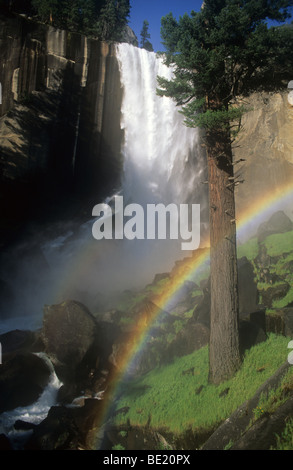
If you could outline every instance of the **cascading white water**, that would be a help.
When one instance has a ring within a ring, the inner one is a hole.
[[[12,445],[15,449],[21,448],[22,444],[27,438],[31,431],[14,430],[14,424],[18,419],[34,425],[38,424],[46,417],[52,405],[56,405],[56,400],[58,391],[62,384],[56,375],[54,368],[51,362],[44,353],[36,353],[47,365],[50,371],[50,375],[49,382],[36,402],[30,405],[16,408],[13,410],[0,414],[0,434],[3,433],[9,437]]]
[[[121,114],[121,128],[124,133],[122,153],[124,160],[124,168],[121,191],[124,199],[124,204],[135,203],[144,207],[149,203],[177,204],[190,203],[201,204],[205,201],[203,197],[204,185],[200,182],[207,178],[203,175],[205,167],[199,148],[198,129],[187,128],[183,123],[184,119],[174,101],[168,98],[159,97],[156,92],[158,75],[171,78],[172,72],[156,54],[125,43],[116,45],[116,55],[119,66],[123,94]],[[58,263],[64,264],[64,260],[77,259],[79,247],[87,246],[87,264],[75,273],[75,284],[80,291],[93,293],[119,291],[143,286],[151,281],[156,273],[171,270],[176,259],[187,255],[181,248],[181,240],[98,240],[93,240],[91,232],[93,221],[89,221],[80,231],[80,235],[70,242],[61,238],[63,258],[57,250]],[[54,256],[53,242],[46,245],[46,254],[52,260]],[[72,274],[73,270],[69,263],[68,271]],[[108,203],[112,195],[104,202]],[[91,303],[85,302],[91,309]]]
[[[123,192],[127,200],[131,200],[140,204],[153,202],[168,203],[185,203],[192,193],[196,204],[196,186],[202,176],[203,166],[198,154],[198,130],[188,128],[183,125],[183,117],[180,113],[174,101],[165,97],[159,97],[156,92],[158,75],[168,79],[172,78],[172,70],[165,65],[162,58],[151,52],[124,43],[117,45],[116,52],[120,70],[123,95],[121,126],[124,131],[124,144],[123,148],[124,164]],[[187,171],[188,164],[192,165],[194,172]]]
[[[189,203],[200,204],[203,211],[206,198],[206,185],[200,184],[205,178],[205,166],[201,155],[197,130],[188,128],[183,123],[183,117],[172,99],[159,97],[156,93],[158,75],[171,78],[172,72],[155,53],[126,44],[116,44],[116,55],[119,65],[123,95],[121,114],[121,127],[124,133],[124,139],[122,151],[124,162],[124,171],[121,190],[125,204],[133,202],[144,206],[149,203],[178,204]],[[44,240],[40,243],[33,240],[37,247],[35,264],[32,252],[28,249],[25,263],[17,267],[17,281],[15,287],[17,304],[13,317],[19,316],[19,323],[14,321],[13,328],[23,325],[21,316],[26,316],[25,323],[29,328],[28,320],[33,314],[37,316],[36,327],[41,327],[43,304],[57,303],[71,297],[84,303],[91,309],[95,309],[97,304],[95,298],[105,293],[110,293],[144,286],[152,281],[154,274],[171,270],[176,260],[187,255],[181,248],[181,240],[94,240],[92,233],[93,218],[73,232],[69,226],[65,227],[62,220],[58,226],[62,226],[64,234],[55,239]],[[40,266],[39,257],[40,247],[48,265],[47,271]],[[13,272],[10,280],[5,266],[3,266],[3,277],[15,284],[15,276]],[[9,331],[9,320],[6,325],[0,325],[0,332]],[[32,278],[31,287],[26,282]],[[17,252],[11,254],[18,259]]]

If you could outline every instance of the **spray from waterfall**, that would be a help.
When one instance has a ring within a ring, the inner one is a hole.
[[[174,102],[170,98],[156,96],[157,75],[170,79],[172,75],[172,70],[163,64],[163,60],[154,53],[124,43],[116,46],[116,54],[119,64],[123,96],[121,115],[121,127],[124,132],[123,156],[124,160],[124,172],[122,186],[122,190],[127,200],[142,204],[147,202],[168,203],[184,203],[188,201],[199,202],[200,197],[198,184],[202,177],[204,166],[199,154],[198,133],[197,129],[190,129],[183,125],[183,118]]]
[[[121,114],[121,128],[124,134],[122,153],[124,161],[124,170],[119,194],[123,196],[125,204],[136,203],[144,207],[148,204],[200,204],[202,223],[206,197],[206,186],[200,183],[206,179],[204,159],[201,155],[197,130],[188,128],[183,125],[183,118],[172,99],[157,96],[156,92],[158,75],[170,78],[172,72],[156,54],[127,44],[116,44],[116,55],[119,66],[123,96]],[[140,288],[151,282],[155,274],[168,271],[173,267],[175,260],[188,255],[181,250],[181,240],[95,240],[92,234],[93,219],[77,228],[66,227],[58,238],[42,240],[35,249],[35,264],[29,248],[24,263],[17,265],[17,270],[10,274],[5,271],[3,275],[15,288],[17,304],[13,316],[35,316],[42,318],[43,304],[52,304],[71,298],[83,302],[91,309],[96,309],[102,295],[129,289]],[[114,196],[110,194],[105,202],[110,203]],[[17,250],[13,252],[14,257],[18,258]]]

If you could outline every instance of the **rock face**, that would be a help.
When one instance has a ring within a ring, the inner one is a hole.
[[[293,230],[293,224],[290,218],[282,211],[277,211],[279,212],[274,213],[267,222],[263,222],[259,227],[257,231],[258,241],[262,241],[268,236],[274,234],[287,232]]]
[[[80,365],[93,346],[96,336],[96,330],[97,326],[95,320],[85,306],[75,301],[67,301],[57,305],[46,306],[44,310],[43,326],[41,336],[45,347],[45,351],[52,360],[56,362],[57,371],[61,369],[65,369],[67,374],[71,371],[72,375],[76,369]]]
[[[259,302],[259,296],[256,283],[254,279],[254,272],[252,264],[248,261],[246,257],[244,257],[238,260],[238,279],[239,301],[239,311],[240,315],[247,314],[252,312],[258,308]]]
[[[39,357],[31,353],[17,353],[5,358],[5,362],[1,365],[0,376],[0,412],[11,410],[17,407],[29,405],[38,399],[48,382],[50,374],[50,370],[46,363]]]
[[[287,362],[278,369],[274,375],[270,378],[260,387],[252,398],[244,403],[226,420],[221,424],[205,443],[202,447],[202,450],[223,450],[229,445],[231,450],[267,450],[272,446],[276,445],[276,435],[281,433],[285,427],[286,417],[292,415],[292,390],[287,397],[284,404],[278,408],[276,412],[271,415],[265,414],[253,424],[251,425],[253,418],[253,411],[259,403],[259,399],[262,394],[266,395],[270,391],[278,386],[290,366]]]
[[[0,107],[0,135],[1,157],[0,168],[1,186],[0,201],[4,216],[10,224],[11,213],[26,213],[26,218],[30,215],[31,207],[42,206],[48,201],[52,204],[61,199],[61,195],[71,197],[76,194],[89,198],[95,193],[95,199],[105,197],[119,184],[122,165],[120,153],[122,134],[120,128],[121,91],[118,64],[115,54],[115,45],[99,41],[77,34],[55,29],[46,25],[39,24],[19,16],[0,16],[0,48],[1,60],[0,81],[2,85],[2,103]]]
[[[254,204],[259,200],[269,196],[281,188],[292,185],[293,177],[293,136],[292,132],[293,114],[293,106],[288,103],[288,91],[285,87],[283,92],[275,93],[256,93],[244,101],[250,111],[245,114],[242,121],[243,127],[235,145],[234,154],[235,162],[242,158],[246,161],[235,165],[235,172],[244,183],[236,187],[236,207],[238,215]],[[290,204],[286,208],[290,217],[292,208]]]

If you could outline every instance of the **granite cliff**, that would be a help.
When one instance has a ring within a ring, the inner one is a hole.
[[[245,103],[250,110],[243,117],[243,127],[235,146],[235,161],[246,160],[235,166],[236,174],[244,182],[236,187],[236,203],[239,214],[265,197],[269,199],[270,195],[292,185],[293,177],[293,135],[292,131],[293,121],[293,107],[289,100],[289,90],[285,88],[282,92],[270,93],[255,93]],[[282,207],[292,219],[292,208],[290,204]]]
[[[120,117],[121,93],[118,65],[115,56],[115,45],[88,38],[82,35],[54,29],[47,25],[39,24],[21,16],[1,16],[0,39],[1,62],[0,79],[2,87],[2,102],[0,106],[1,184],[1,207],[5,219],[3,234],[7,236],[14,229],[10,214],[21,213],[33,217],[49,205],[56,207],[62,198],[69,201],[73,198],[90,198],[94,191],[96,199],[104,196],[119,184],[121,165],[120,149],[121,145]],[[129,33],[127,40],[131,40]]]
[[[14,213],[23,214],[24,219],[37,217],[46,210],[46,221],[51,208],[55,218],[57,205],[63,212],[71,200],[83,206],[81,211],[89,211],[93,203],[112,193],[119,185],[122,166],[121,145],[123,134],[120,128],[120,115],[122,96],[118,64],[115,54],[115,44],[100,41],[78,34],[55,29],[49,26],[18,16],[1,16],[0,50],[1,54],[0,82],[2,87],[2,102],[0,106],[0,135],[1,157],[0,166],[1,186],[0,203],[3,216],[2,233],[5,240],[17,229]],[[245,103],[250,110],[243,118],[243,128],[235,145],[235,161],[242,160],[235,167],[236,176],[242,183],[236,189],[236,202],[238,214],[244,211],[267,193],[290,184],[293,177],[292,153],[293,141],[292,129],[293,107],[288,98],[289,90],[285,89],[275,93],[255,93]],[[135,44],[135,38],[129,27],[124,41]],[[290,207],[282,207],[287,213],[291,217]],[[85,206],[80,202],[86,200]]]

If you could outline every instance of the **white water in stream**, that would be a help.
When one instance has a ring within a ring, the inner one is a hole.
[[[11,411],[3,412],[0,416],[0,434],[2,433],[6,435],[10,440],[15,449],[22,448],[22,444],[32,432],[31,430],[27,431],[23,430],[15,430],[14,423],[18,420],[36,425],[40,423],[44,419],[45,419],[51,407],[56,404],[56,399],[58,391],[62,384],[56,375],[55,371],[51,362],[44,353],[37,353],[38,356],[42,358],[47,365],[50,371],[50,375],[48,383],[43,392],[35,403],[27,406],[18,407]]]

